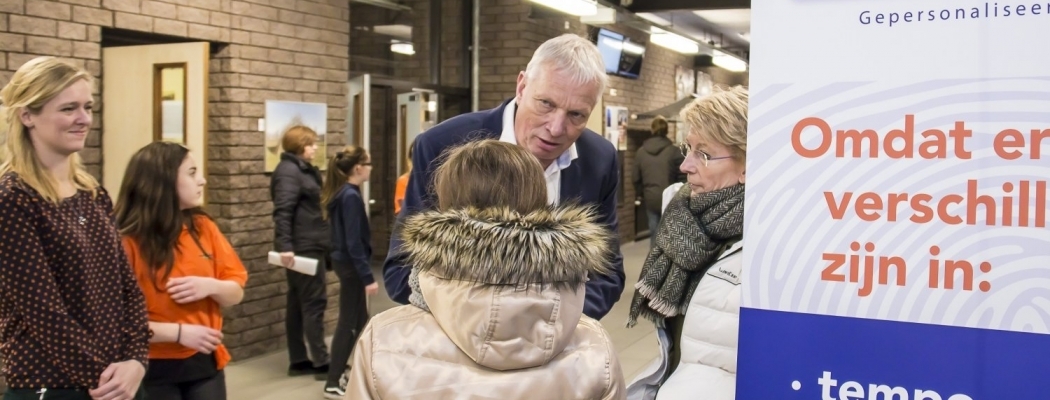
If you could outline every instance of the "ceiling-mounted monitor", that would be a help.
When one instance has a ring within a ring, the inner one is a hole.
[[[634,42],[622,34],[603,28],[599,28],[594,36],[595,42],[604,62],[606,73],[634,79],[639,78],[641,66],[645,51],[645,45]]]

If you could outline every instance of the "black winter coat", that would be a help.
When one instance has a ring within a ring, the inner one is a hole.
[[[281,160],[274,171],[271,180],[271,195],[274,204],[273,215],[275,230],[274,249],[278,252],[315,253],[326,253],[329,248],[330,238],[328,225],[322,218],[320,199],[322,180],[319,170],[311,164],[292,154],[286,152],[281,155]]]
[[[686,176],[680,171],[680,166],[684,159],[679,148],[669,139],[664,136],[652,136],[645,140],[635,155],[635,163],[633,179],[636,192],[636,196],[643,198],[643,203],[647,210],[658,213],[662,210],[662,191],[673,183],[684,181]]]

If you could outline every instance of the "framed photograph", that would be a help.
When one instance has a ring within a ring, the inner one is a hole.
[[[700,71],[696,71],[696,89],[695,93],[702,96],[705,96],[712,93],[714,84],[712,76],[704,72]]]
[[[675,67],[675,74],[674,78],[675,84],[675,98],[676,100],[684,98],[696,92],[696,82],[694,72],[693,70],[677,65]]]
[[[327,163],[326,137],[327,119],[327,104],[269,100],[265,101],[265,172],[272,172],[280,160],[280,154],[284,152],[280,145],[284,133],[290,128],[300,125],[307,127],[318,133],[318,148],[312,161],[313,165],[323,170]]]
[[[606,106],[605,115],[605,123],[603,136],[619,150],[626,150],[627,146],[626,130],[629,117],[628,109],[626,107],[614,106]]]

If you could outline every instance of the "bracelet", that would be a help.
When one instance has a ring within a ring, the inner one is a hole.
[[[178,332],[177,334],[176,343],[180,343],[181,337],[181,331],[182,323],[178,324]]]

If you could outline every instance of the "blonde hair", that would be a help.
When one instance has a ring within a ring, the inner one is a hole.
[[[719,143],[729,148],[734,159],[742,162],[746,160],[747,140],[748,90],[740,85],[729,89],[717,88],[710,94],[697,99],[688,104],[680,113],[680,119],[688,125],[689,135],[695,135],[706,141]]]
[[[282,138],[282,148],[286,151],[295,155],[299,156],[303,154],[306,147],[310,146],[316,143],[318,139],[318,134],[310,128],[302,125],[296,125],[286,130]]]
[[[24,109],[34,114],[40,113],[44,105],[71,85],[81,80],[93,84],[93,77],[85,70],[53,57],[39,57],[26,62],[15,72],[10,81],[0,92],[0,101],[3,105],[3,117],[0,117],[0,141],[3,145],[3,151],[0,155],[0,175],[10,172],[16,173],[20,179],[39,193],[48,201],[57,204],[60,199],[55,178],[45,170],[38,157],[30,137],[28,128],[23,125],[19,116]],[[99,182],[84,169],[78,153],[70,155],[70,178],[77,189],[96,193]]]
[[[533,80],[542,66],[546,66],[555,71],[566,73],[572,83],[579,85],[598,83],[598,93],[599,99],[608,84],[608,77],[606,73],[603,59],[595,44],[575,34],[567,33],[546,41],[537,48],[526,68],[525,72],[528,79]]]
[[[481,209],[497,207],[505,207],[523,214],[539,210],[547,206],[547,188],[543,170],[535,156],[520,146],[491,139],[466,143],[447,152],[447,158],[435,172],[434,191],[436,195],[439,210],[463,209],[472,207]]]

